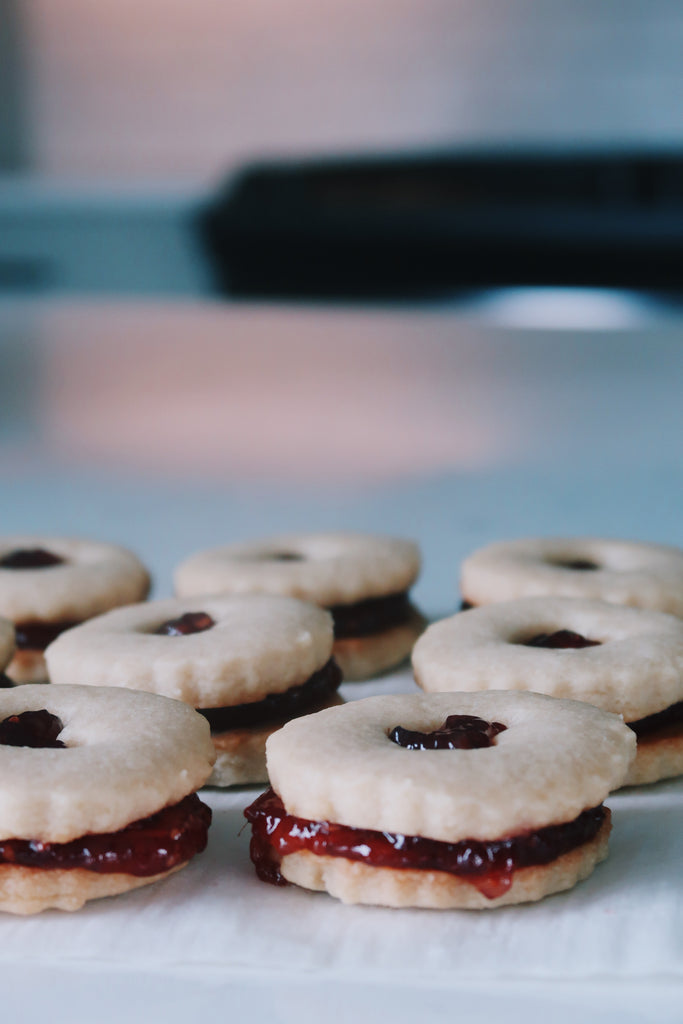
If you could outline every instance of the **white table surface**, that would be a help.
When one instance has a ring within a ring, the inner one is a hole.
[[[154,571],[157,595],[170,593],[172,565],[197,547],[281,530],[346,526],[417,537],[426,563],[415,598],[433,617],[450,613],[457,604],[457,565],[471,549],[490,540],[522,535],[593,533],[682,544],[683,343],[678,323],[622,331],[538,332],[485,329],[451,313],[336,313],[194,307],[46,307],[36,310],[0,309],[0,448],[2,532],[31,531],[93,535],[125,542],[140,552]],[[434,1020],[459,1016],[496,1021],[554,1020],[679,1021],[683,970],[680,865],[683,782],[674,781],[613,796],[614,830],[610,857],[585,884],[538,904],[488,913],[408,911],[345,907],[324,895],[270,888],[255,880],[240,811],[257,790],[208,794],[216,815],[208,850],[167,883],[120,898],[93,903],[74,916],[51,911],[34,919],[0,919],[0,975],[6,1004],[31,1021],[68,1005],[70,1020],[185,1020],[204,1011],[260,1021]],[[413,688],[404,669],[376,683],[344,686],[345,697]]]

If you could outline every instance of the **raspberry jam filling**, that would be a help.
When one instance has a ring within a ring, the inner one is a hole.
[[[407,593],[404,592],[377,598],[373,598],[347,605],[336,605],[326,608],[333,615],[335,639],[340,639],[373,635],[409,621],[414,612]]]
[[[196,612],[188,612],[175,619],[168,620],[160,625],[153,633],[159,635],[174,636],[174,637],[194,634],[205,631],[215,626],[215,622],[209,614],[202,611]]]
[[[636,721],[626,723],[636,734],[639,740],[648,737],[665,729],[674,729],[683,725],[683,702],[679,702],[659,712]]]
[[[409,750],[444,750],[485,748],[494,745],[495,736],[508,728],[504,725],[496,722],[490,723],[476,716],[462,715],[450,715],[440,728],[428,733],[408,730],[400,726],[394,727],[388,734],[390,740]]]
[[[19,623],[15,625],[16,643],[17,649],[42,652],[63,632],[81,623],[77,621],[64,621],[55,623],[33,622]]]
[[[502,896],[512,885],[514,871],[524,867],[547,864],[596,837],[609,812],[602,806],[584,811],[573,821],[490,842],[469,840],[451,843],[413,836],[353,828],[323,821],[307,821],[287,814],[279,797],[270,788],[245,810],[245,815],[252,825],[250,855],[260,879],[275,885],[288,885],[279,870],[282,857],[302,851],[325,856],[342,857],[376,867],[448,872],[472,884],[489,900]]]
[[[65,559],[43,548],[32,548],[30,549],[16,549],[3,556],[0,560],[0,568],[19,570],[26,569],[47,568],[65,563]]]
[[[575,632],[563,629],[550,634],[538,634],[531,639],[523,642],[523,646],[553,649],[581,649],[600,645],[600,641],[593,641]]]
[[[260,701],[227,707],[197,709],[209,722],[212,733],[221,733],[234,729],[260,725],[273,721],[283,721],[302,716],[329,700],[341,683],[342,673],[335,661],[331,658],[321,669],[316,672],[304,683],[279,694],[272,694]]]
[[[117,832],[100,834],[88,834],[66,843],[58,843],[13,839],[0,841],[0,863],[43,869],[72,869],[79,868],[103,874],[122,873],[140,877],[148,877],[168,871],[203,851],[206,845],[212,812],[194,793],[178,803],[144,819],[134,822]]]
[[[34,711],[27,711],[20,714],[11,715],[0,722],[0,745],[19,747],[40,748],[65,748],[66,744],[57,738],[64,727],[62,721],[56,716],[44,709]]]

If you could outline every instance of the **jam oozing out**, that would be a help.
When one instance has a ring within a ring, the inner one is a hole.
[[[287,814],[279,797],[270,789],[243,812],[252,825],[250,854],[259,878],[276,885],[288,884],[278,869],[282,858],[293,853],[304,851],[318,855],[342,857],[377,867],[448,872],[470,882],[487,898],[494,899],[502,895],[510,888],[515,870],[529,866],[546,864],[594,838],[608,813],[602,805],[583,812],[573,821],[494,841],[467,840],[451,843],[413,836],[353,828],[323,821],[308,821]]]
[[[28,650],[42,652],[63,632],[79,624],[77,621],[63,621],[54,623],[32,622],[19,623],[15,625],[16,645],[19,650]]]
[[[326,609],[333,615],[335,638],[339,639],[372,635],[401,624],[409,620],[415,612],[406,592],[376,598],[373,598],[347,605],[334,605]]]
[[[45,869],[72,869],[79,868],[100,873],[124,873],[140,877],[148,877],[165,872],[187,861],[205,848],[212,812],[194,793],[179,802],[147,818],[139,820],[116,832],[99,834],[88,834],[66,843],[50,843],[27,839],[0,840],[0,863]]]
[[[208,613],[201,611],[197,612],[188,612],[175,619],[168,620],[160,625],[154,632],[155,634],[175,637],[189,635],[205,631],[213,627],[216,623]]]
[[[0,745],[19,747],[42,748],[65,748],[66,744],[57,738],[64,727],[62,721],[56,716],[44,709],[34,711],[28,711],[5,718],[0,724]]]
[[[462,715],[450,715],[440,728],[428,733],[408,730],[400,726],[394,727],[388,734],[390,740],[409,750],[444,750],[485,748],[493,745],[496,736],[508,727],[498,722],[488,722],[476,716]]]
[[[600,641],[593,641],[575,632],[563,629],[550,634],[538,634],[531,639],[524,642],[524,646],[541,648],[556,649],[581,649],[600,645]]]
[[[0,558],[0,568],[19,570],[26,569],[47,568],[65,563],[65,559],[43,548],[32,548],[30,549],[16,549]]]
[[[635,721],[625,723],[637,734],[637,738],[646,737],[661,730],[683,725],[683,702],[679,702],[667,708],[662,711]]]
[[[304,684],[291,688],[283,693],[269,695],[260,701],[230,707],[197,709],[209,722],[212,733],[219,733],[238,728],[245,728],[273,721],[285,721],[305,714],[330,698],[341,683],[342,673],[335,661],[331,659],[322,668],[315,673]]]

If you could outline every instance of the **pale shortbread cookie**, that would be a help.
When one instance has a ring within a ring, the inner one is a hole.
[[[30,685],[0,691],[0,720],[27,711],[47,710],[64,724],[59,737],[67,749],[33,748],[0,745],[0,839],[29,839],[61,844],[89,833],[111,833],[174,804],[201,787],[210,775],[215,756],[207,721],[186,705],[150,694],[106,688]]]
[[[21,915],[35,914],[51,908],[67,911],[78,911],[88,900],[116,895],[160,881],[186,866],[186,862],[167,871],[153,876],[138,876],[122,873],[103,874],[78,868],[68,869],[49,869],[31,868],[13,864],[0,866],[0,911]]]
[[[683,725],[679,725],[644,735],[638,739],[637,754],[624,781],[624,786],[632,786],[648,784],[683,774]]]
[[[414,645],[426,626],[426,619],[416,610],[411,613],[408,621],[376,634],[359,637],[348,637],[335,640],[333,651],[335,660],[340,666],[345,681],[356,681],[370,678],[396,666],[409,657]]]
[[[0,614],[16,623],[29,622],[57,623],[63,621],[80,621],[119,606],[144,599],[149,589],[149,577],[147,571],[134,554],[124,548],[108,543],[34,535],[15,535],[0,538],[0,560],[15,550],[41,548],[65,559],[65,563],[43,568],[13,569],[0,567]]]
[[[282,726],[281,722],[271,723],[265,725],[234,729],[221,733],[213,733],[212,737],[217,755],[213,773],[205,785],[219,787],[226,787],[249,784],[267,782],[268,778],[266,763],[266,743],[269,737]],[[311,708],[309,713],[314,713],[326,707],[338,706],[344,702],[335,692],[325,704]]]
[[[271,782],[289,814],[311,820],[325,820],[348,826],[455,842],[466,839],[492,840],[575,819],[583,810],[599,805],[611,790],[621,785],[635,753],[636,736],[618,717],[581,702],[561,701],[536,693],[485,692],[376,697],[354,702],[288,723],[267,741],[267,764]],[[440,727],[449,715],[472,715],[507,726],[489,749],[408,751],[387,738],[394,726],[428,732]]]
[[[156,692],[205,709],[254,702],[304,683],[329,660],[333,644],[332,617],[324,610],[291,598],[267,595],[213,596],[203,595],[191,598],[156,601],[115,610],[64,633],[45,652],[52,682],[129,688]],[[216,622],[211,629],[183,636],[156,635],[154,631],[165,622],[190,612],[207,612]]]
[[[43,549],[64,559],[64,563],[46,567],[14,569],[0,567],[0,613],[17,624],[52,624],[79,622],[115,607],[144,599],[149,591],[150,582],[148,572],[134,554],[124,548],[108,543],[33,535],[15,535],[0,538],[0,559],[17,550]],[[6,672],[16,684],[48,681],[46,662],[40,650],[18,648]]]
[[[660,712],[683,699],[683,620],[668,614],[580,599],[559,597],[534,597],[485,605],[432,624],[414,646],[412,658],[416,681],[427,692],[498,690],[528,690],[552,696],[584,701],[633,721]],[[526,640],[563,630],[572,631],[600,645],[579,649],[552,649],[524,646]]]
[[[463,563],[461,573],[461,591],[464,599],[475,606],[524,597],[551,595],[586,598],[661,611],[683,616],[683,550],[665,545],[585,537],[581,538],[537,538],[495,543],[476,551]],[[571,568],[577,563],[589,563],[598,568]]]
[[[417,545],[408,540],[349,532],[281,535],[258,542],[239,543],[216,548],[195,554],[179,565],[175,573],[175,591],[180,596],[202,593],[230,592],[235,593],[260,592],[289,595],[323,606],[346,604],[406,591],[416,579],[420,568],[420,557]],[[278,560],[277,555],[300,555],[300,559]]]
[[[0,672],[4,670],[11,661],[15,652],[15,633],[13,624],[6,619],[0,618]]]
[[[483,895],[472,882],[448,872],[375,867],[342,857],[320,856],[304,851],[283,857],[280,867],[281,874],[289,881],[308,889],[326,891],[346,904],[367,904],[391,907],[415,907],[433,909],[489,909],[504,905],[536,901],[548,895],[571,888],[591,874],[595,866],[607,856],[611,817],[607,811],[606,819],[594,838],[545,865],[520,868],[514,871],[511,886],[504,895],[491,899]]]

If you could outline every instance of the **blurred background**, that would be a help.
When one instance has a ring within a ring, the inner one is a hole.
[[[438,584],[452,589],[453,563],[473,545],[509,532],[605,531],[679,541],[681,362],[679,300],[683,262],[683,8],[674,0],[351,0],[232,3],[170,0],[0,0],[0,460],[5,488],[4,527],[107,534],[148,547],[162,582],[173,558],[203,544],[277,528],[354,526],[433,535],[450,553]]]

